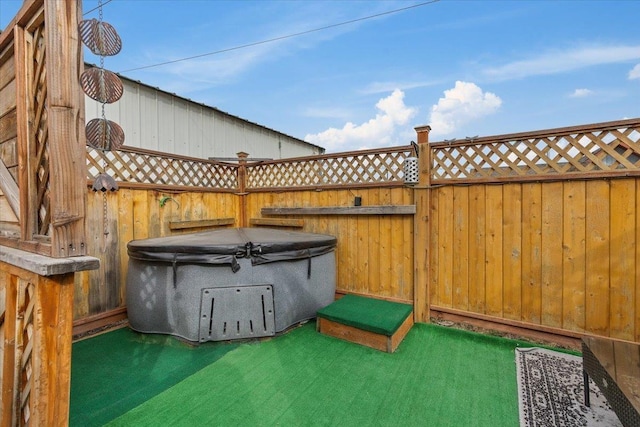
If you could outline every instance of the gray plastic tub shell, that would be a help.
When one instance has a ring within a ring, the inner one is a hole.
[[[129,264],[126,285],[126,302],[130,327],[140,332],[170,334],[195,342],[213,341],[270,336],[300,322],[315,317],[317,310],[333,302],[336,288],[335,257],[336,240],[335,236],[261,228],[228,228],[214,231],[132,241],[128,243]]]

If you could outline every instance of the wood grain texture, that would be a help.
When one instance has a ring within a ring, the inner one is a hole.
[[[52,257],[62,257],[82,255],[86,253],[84,221],[86,192],[83,184],[86,179],[86,158],[84,130],[84,98],[79,83],[79,78],[84,66],[78,31],[81,7],[77,1],[46,1],[45,6],[45,34],[47,66],[46,80],[47,88],[47,115],[49,154],[49,168],[56,173],[51,175],[50,186],[49,209],[51,213],[52,238]]]

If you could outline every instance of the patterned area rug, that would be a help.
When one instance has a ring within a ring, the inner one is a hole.
[[[521,427],[586,426],[622,426],[615,414],[610,408],[596,384],[590,380],[590,407],[584,406],[584,390],[581,357],[539,348],[516,348],[516,358],[519,400],[520,422]]]

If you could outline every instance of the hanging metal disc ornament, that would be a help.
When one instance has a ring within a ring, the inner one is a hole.
[[[85,129],[87,144],[96,149],[107,151],[120,149],[124,145],[125,135],[123,129],[115,122],[102,118],[96,118],[88,122]]]
[[[96,55],[103,56],[112,56],[118,54],[122,47],[122,41],[114,27],[105,22],[94,19],[81,21],[79,25],[79,30],[82,42]]]
[[[100,173],[94,180],[92,188],[94,192],[101,191],[101,192],[112,191],[118,191],[118,186],[114,178],[105,173]]]
[[[101,103],[112,103],[118,101],[123,94],[124,90],[122,82],[116,74],[102,68],[90,68],[82,73],[80,80],[83,91],[91,98]]]

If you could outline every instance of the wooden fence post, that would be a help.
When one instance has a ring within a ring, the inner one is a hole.
[[[246,165],[249,154],[244,152],[238,152],[237,154],[239,166],[238,173],[238,189],[239,203],[238,207],[239,219],[239,227],[246,227],[248,222],[247,223],[246,200],[246,173],[247,169]]]
[[[431,192],[430,187],[430,150],[428,142],[429,131],[432,129],[428,126],[415,127],[417,135],[418,147],[419,183],[414,188],[414,201],[416,208],[416,213],[414,217],[414,318],[416,322],[428,322],[430,318],[429,305],[430,280],[429,269],[429,256],[431,248],[429,243],[430,215],[430,202]]]
[[[68,426],[69,414],[73,310],[74,278],[75,272],[97,268],[99,262],[96,258],[85,256],[62,259],[54,259],[36,254],[27,253],[17,249],[3,247],[0,253],[0,295],[5,295],[0,300],[2,319],[0,326],[2,370],[0,374],[0,426],[28,425],[41,426]]]

